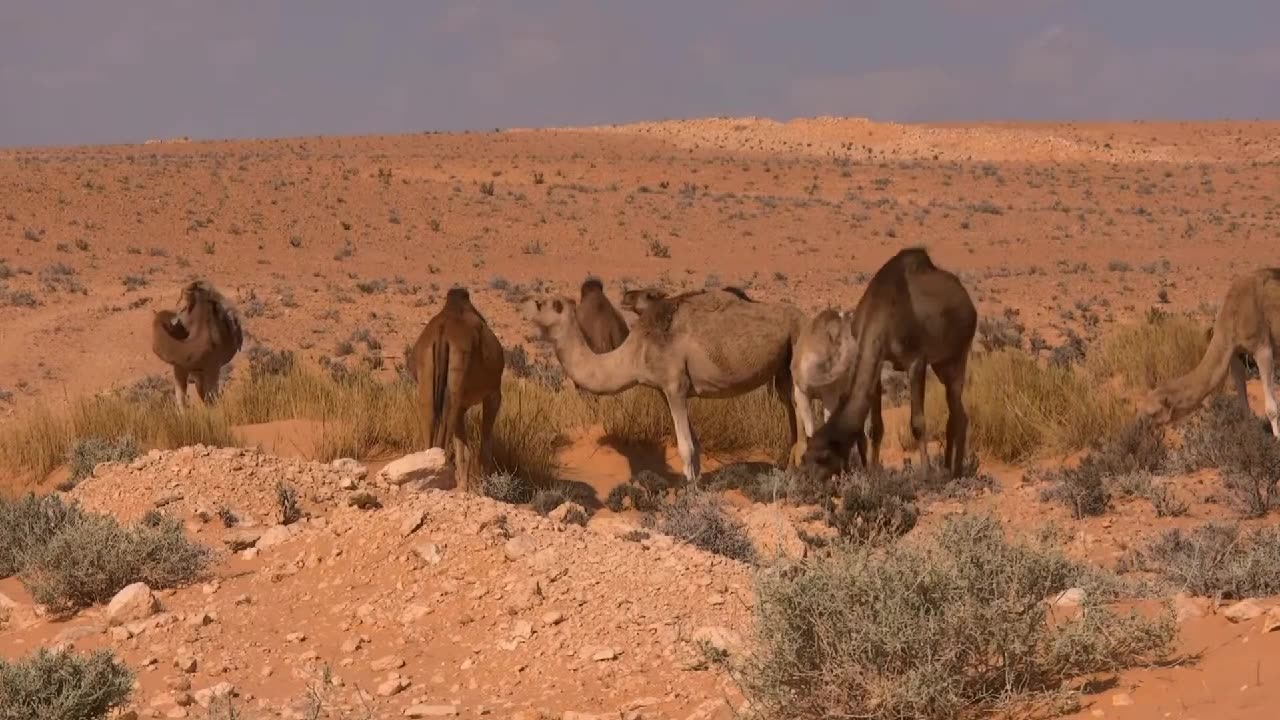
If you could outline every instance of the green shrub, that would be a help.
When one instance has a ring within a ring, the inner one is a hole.
[[[126,435],[117,438],[107,439],[96,437],[80,438],[73,442],[67,453],[66,461],[70,472],[67,482],[60,489],[69,490],[85,478],[91,476],[98,463],[111,462],[127,462],[137,457],[141,452],[139,446],[131,436]]]
[[[64,523],[44,544],[29,551],[18,576],[36,601],[45,605],[54,615],[64,615],[94,604],[108,602],[119,590],[135,582],[144,582],[154,589],[172,588],[191,581],[200,576],[212,558],[208,549],[187,539],[180,521],[157,514],[126,528],[109,515],[83,514]]]
[[[1088,591],[1080,615],[1050,620],[1046,598],[1069,587],[1084,585],[1089,573],[1043,542],[1036,545],[1007,541],[998,521],[982,517],[949,518],[938,532],[917,542],[905,541],[885,546],[856,543],[836,543],[829,554],[804,561],[788,572],[761,573],[757,581],[756,629],[759,652],[741,667],[741,684],[759,716],[779,719],[828,717],[949,719],[979,713],[1027,694],[1057,692],[1065,681],[1087,673],[1116,670],[1164,656],[1170,649],[1177,629],[1170,610],[1157,619],[1117,615],[1099,604],[1097,595]]]
[[[0,659],[0,720],[100,720],[106,718],[111,711],[124,705],[130,697],[135,674],[116,660],[111,650],[99,650],[87,655],[77,655],[65,650],[54,652],[41,648],[17,662]]]
[[[657,530],[706,551],[749,563],[756,559],[756,551],[742,523],[726,511],[723,500],[713,493],[689,490],[679,494],[675,501],[663,506],[655,523]]]
[[[83,519],[84,514],[78,505],[65,503],[56,495],[38,497],[31,492],[23,497],[11,500],[0,497],[0,577],[8,577],[21,571],[31,551],[44,547],[66,525]]]

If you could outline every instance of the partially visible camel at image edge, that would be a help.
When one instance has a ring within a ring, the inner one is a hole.
[[[503,347],[485,319],[471,303],[469,293],[464,287],[447,290],[444,306],[424,327],[411,350],[407,365],[412,379],[417,384],[419,400],[424,411],[427,446],[445,450],[447,462],[453,460],[458,489],[466,493],[477,472],[479,463],[474,462],[467,444],[465,417],[467,410],[478,403],[482,405],[480,433],[480,462],[492,461],[492,432],[502,403],[502,376],[506,365]]]
[[[787,303],[745,302],[734,293],[716,290],[691,294],[678,302],[663,298],[647,304],[624,344],[612,351],[598,356],[587,345],[576,320],[577,304],[569,298],[531,299],[524,303],[523,314],[551,340],[564,370],[577,387],[597,395],[613,395],[641,384],[662,391],[670,409],[685,477],[695,487],[700,474],[701,445],[690,424],[688,400],[692,397],[725,398],[740,396],[772,381],[786,410],[791,446],[795,444],[798,430],[790,378],[790,357],[804,314]]]
[[[619,347],[629,335],[629,328],[624,318],[612,304],[604,292],[602,282],[594,278],[589,278],[581,284],[579,306],[577,319],[589,347],[597,354],[606,353]]]
[[[152,322],[152,349],[156,356],[172,367],[176,402],[181,409],[187,407],[187,386],[190,379],[194,379],[200,399],[207,405],[216,400],[221,369],[242,349],[243,332],[239,315],[232,304],[208,281],[197,280],[185,285],[181,292],[178,310],[160,310],[154,314]]]
[[[923,247],[907,247],[895,254],[874,274],[853,312],[849,328],[858,341],[850,388],[831,417],[811,438],[801,464],[827,478],[844,470],[854,446],[864,467],[877,467],[884,428],[880,419],[882,362],[889,361],[896,371],[906,371],[910,392],[910,426],[920,454],[920,473],[929,470],[924,408],[925,372],[930,367],[945,389],[948,411],[943,462],[952,477],[960,477],[964,468],[968,420],[962,401],[967,363],[977,324],[977,311],[966,289],[955,274],[937,267]],[[871,413],[871,456],[868,462],[864,424]]]
[[[1280,268],[1262,268],[1236,278],[1229,287],[1209,335],[1209,343],[1198,365],[1188,373],[1165,382],[1148,393],[1137,405],[1138,418],[1162,424],[1182,418],[1198,410],[1204,398],[1221,386],[1230,371],[1240,404],[1249,412],[1245,367],[1239,356],[1243,352],[1254,356],[1262,383],[1265,409],[1274,436],[1280,437],[1280,410],[1277,406],[1274,377],[1276,332],[1280,327]]]

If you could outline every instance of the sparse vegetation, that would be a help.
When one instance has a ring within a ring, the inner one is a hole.
[[[68,649],[52,650],[40,648],[27,656],[11,661],[0,658],[0,720],[105,720],[113,710],[123,707],[129,699],[133,689],[134,673],[116,658],[112,651],[103,649],[80,655]]]
[[[658,531],[693,545],[703,550],[745,562],[754,562],[757,554],[743,524],[726,510],[720,497],[712,493],[694,490],[687,490],[678,494],[673,502],[663,504],[653,525]]]
[[[66,462],[70,473],[65,486],[59,489],[68,490],[93,473],[97,464],[105,462],[124,462],[136,458],[140,453],[139,447],[132,437],[126,435],[107,440],[96,437],[83,437],[75,439],[68,451]]]
[[[1280,594],[1280,527],[1263,527],[1250,530],[1242,529],[1239,525],[1209,523],[1188,531],[1177,528],[1167,530],[1146,547],[1131,552],[1121,560],[1121,569],[1153,572],[1162,576],[1176,588],[1199,596],[1239,599]]]
[[[838,543],[829,554],[803,563],[793,572],[760,575],[756,613],[759,653],[743,667],[741,684],[760,716],[779,718],[847,717],[949,719],[1038,695],[1062,692],[1064,682],[1090,672],[1112,671],[1160,658],[1170,652],[1177,629],[1170,611],[1152,620],[1136,614],[1117,615],[1087,592],[1083,614],[1051,621],[1045,598],[1068,588],[1083,585],[1089,573],[1046,543],[1031,544],[1007,540],[998,520],[966,516],[947,520],[941,529],[927,538],[880,547],[857,543]]]

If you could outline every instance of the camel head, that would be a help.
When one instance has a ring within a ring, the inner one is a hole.
[[[577,303],[572,299],[557,296],[543,299],[528,299],[521,305],[521,312],[523,316],[541,329],[545,335],[554,339],[559,337],[576,323],[576,309]]]
[[[800,464],[800,469],[818,482],[824,484],[832,477],[844,472],[847,468],[848,462],[853,446],[851,439],[841,438],[835,430],[833,422],[828,422],[816,430],[808,442]]]
[[[1165,424],[1176,420],[1189,413],[1185,412],[1180,413],[1176,412],[1170,393],[1163,387],[1157,387],[1148,393],[1136,403],[1137,417],[1141,420],[1151,421],[1157,424]]]
[[[603,285],[602,281],[596,278],[589,278],[582,283],[580,290],[581,299],[584,300],[590,295],[595,294],[604,294]]]
[[[624,291],[621,302],[621,307],[638,315],[654,303],[667,297],[667,293],[656,287],[649,287]]]

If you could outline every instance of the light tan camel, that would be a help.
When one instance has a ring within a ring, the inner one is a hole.
[[[744,301],[755,302],[742,289],[735,286],[727,286],[712,290],[700,290],[690,291],[671,296],[656,286],[630,290],[625,290],[620,304],[623,309],[640,315],[659,300],[668,299],[678,303],[688,298],[703,295],[709,292],[724,291]]]
[[[640,384],[663,391],[671,413],[685,478],[695,485],[700,475],[701,446],[688,418],[689,397],[726,398],[741,395],[772,381],[786,410],[792,447],[798,431],[790,375],[790,355],[804,317],[798,309],[786,303],[742,302],[740,297],[725,291],[708,291],[686,297],[680,302],[662,298],[648,305],[624,343],[614,351],[600,355],[591,352],[576,321],[577,304],[568,298],[529,300],[523,306],[524,314],[552,341],[562,366],[577,387],[598,395],[613,395]]]
[[[911,431],[920,451],[920,472],[926,472],[929,466],[925,433],[924,396],[926,367],[931,367],[945,388],[948,411],[944,462],[953,478],[963,473],[968,419],[962,401],[967,362],[977,324],[977,312],[971,298],[957,276],[934,265],[924,247],[909,247],[898,252],[874,274],[852,314],[851,329],[858,342],[850,390],[829,419],[811,438],[802,462],[807,468],[827,477],[844,469],[852,447],[857,447],[863,466],[878,466],[883,427],[880,417],[882,362],[889,361],[896,370],[907,372],[911,398]],[[869,411],[871,415],[872,457],[868,465],[864,427]]]
[[[194,379],[200,399],[207,405],[216,399],[221,368],[232,360],[243,346],[243,334],[240,317],[232,304],[206,280],[195,280],[182,288],[177,311],[161,310],[154,314],[152,324],[152,348],[155,355],[172,367],[176,402],[180,408],[186,408],[188,381]]]
[[[590,278],[582,283],[580,301],[577,318],[588,345],[595,353],[599,354],[611,351],[621,345],[629,334],[629,328],[624,318],[612,304],[604,292],[602,283],[599,279]]]
[[[1182,418],[1199,409],[1204,398],[1221,385],[1230,371],[1240,404],[1249,410],[1245,367],[1238,354],[1242,352],[1251,354],[1256,362],[1263,388],[1265,410],[1274,436],[1280,437],[1280,414],[1275,397],[1274,367],[1275,363],[1276,332],[1280,330],[1280,268],[1262,268],[1236,278],[1229,287],[1212,329],[1206,350],[1197,366],[1186,374],[1168,381],[1154,389],[1138,404],[1138,417],[1164,423]]]
[[[418,386],[418,395],[426,417],[426,435],[428,447],[441,447],[454,464],[458,488],[465,492],[478,473],[467,444],[465,418],[467,410],[478,403],[483,405],[480,432],[480,463],[491,461],[493,428],[502,402],[502,377],[505,366],[504,349],[484,318],[472,304],[467,289],[454,287],[446,293],[444,306],[425,326],[413,346],[408,364],[411,376]]]
[[[852,313],[844,313],[829,308],[821,311],[803,325],[793,353],[791,368],[794,385],[795,403],[802,430],[797,443],[792,450],[792,463],[798,465],[807,447],[807,441],[814,433],[816,424],[813,412],[813,400],[821,400],[823,407],[823,422],[828,422],[841,397],[848,392],[858,342],[851,328]]]

